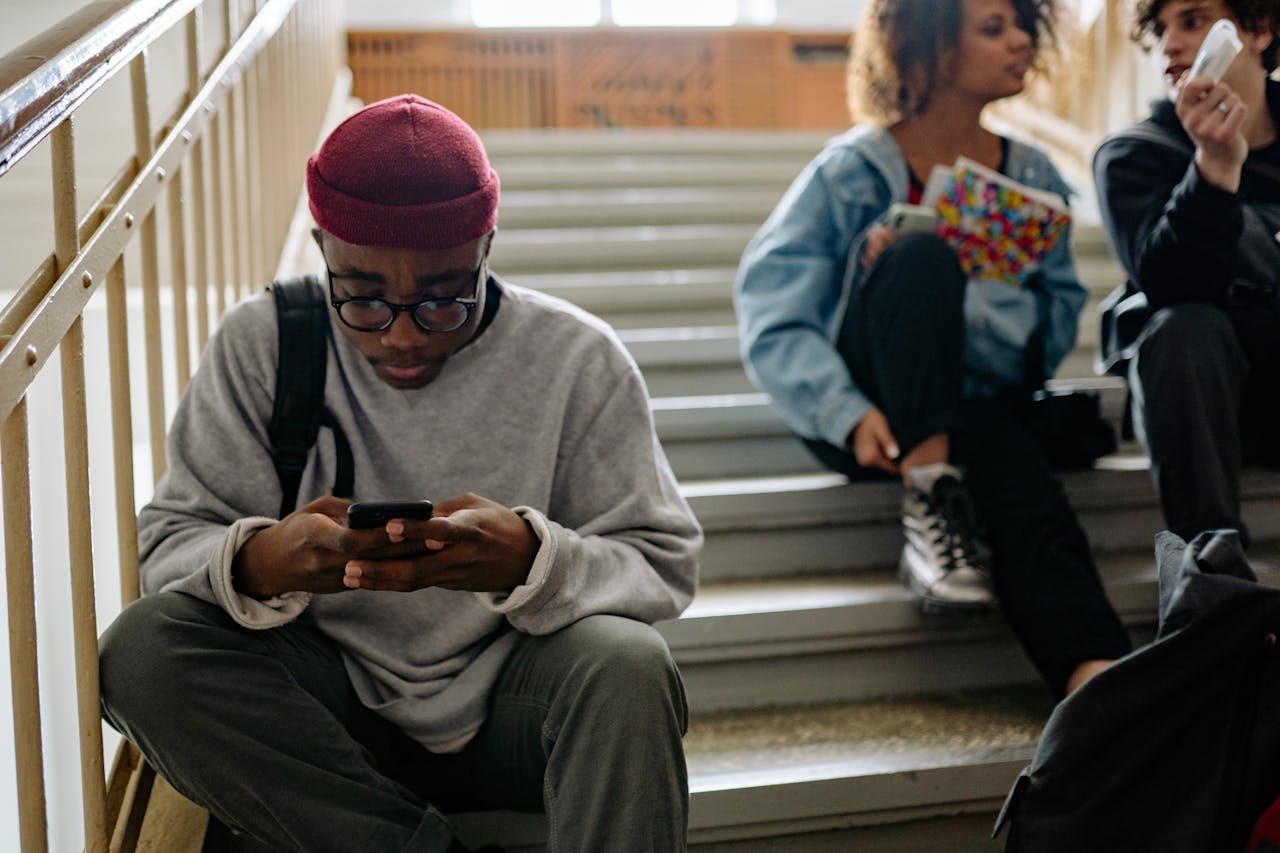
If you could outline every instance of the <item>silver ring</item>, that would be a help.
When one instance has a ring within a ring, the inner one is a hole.
[[[1228,106],[1224,102],[1220,102],[1216,105],[1216,109],[1225,116],[1229,114],[1230,110]]]

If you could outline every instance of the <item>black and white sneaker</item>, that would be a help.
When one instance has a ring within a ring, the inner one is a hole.
[[[923,610],[980,610],[990,607],[994,600],[990,574],[975,545],[976,513],[971,496],[961,481],[960,471],[945,462],[913,468],[909,473],[910,482],[903,500],[902,518],[906,541],[899,564],[900,578],[917,597]]]

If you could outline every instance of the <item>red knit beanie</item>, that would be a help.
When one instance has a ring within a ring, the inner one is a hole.
[[[349,243],[367,246],[424,249],[446,249],[465,244],[490,232],[496,226],[500,179],[491,168],[479,136],[460,117],[441,106],[411,93],[370,104],[339,124],[307,162],[307,185],[311,213],[320,228]]]

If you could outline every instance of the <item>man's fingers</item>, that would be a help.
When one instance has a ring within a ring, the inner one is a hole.
[[[447,517],[436,517],[429,520],[418,522],[411,527],[406,526],[405,536],[435,544],[436,548],[468,540],[474,538],[479,528],[476,510],[460,510]]]
[[[314,513],[326,516],[341,525],[345,526],[347,508],[351,502],[347,499],[331,496],[324,496],[310,502],[295,512]]]
[[[435,503],[434,517],[453,515],[463,510],[490,507],[498,507],[502,505],[474,493],[467,493]]]
[[[344,568],[343,585],[349,589],[400,591],[411,591],[429,586],[450,587],[456,573],[451,567],[441,564],[438,570],[431,564],[424,564],[419,559],[381,559],[377,560],[363,559],[349,561]]]
[[[408,573],[404,564],[392,561],[377,561],[361,560],[348,562],[345,567],[343,581],[344,586],[350,589],[382,590],[403,591],[409,589],[406,576]]]

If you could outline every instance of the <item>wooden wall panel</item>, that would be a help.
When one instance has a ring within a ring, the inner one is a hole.
[[[447,105],[475,127],[554,127],[558,122],[557,87],[559,46],[554,34],[523,33],[499,34],[464,32],[381,32],[352,34],[349,40],[349,61],[354,73],[353,89],[356,96],[367,102],[410,91]]]
[[[722,72],[726,82],[727,126],[741,128],[775,128],[786,125],[787,101],[795,96],[789,35],[780,33],[748,31],[726,35],[721,42]]]
[[[705,35],[674,31],[664,33],[601,31],[586,39],[577,34],[563,39],[568,76],[564,93],[569,127],[725,127],[728,122],[723,95],[724,80],[717,67],[717,44]]]
[[[792,95],[783,126],[808,129],[843,128],[852,123],[847,102],[845,77],[848,59],[848,37],[840,34],[798,34],[791,38],[788,48],[787,62],[791,70],[790,84]]]
[[[814,64],[812,44],[841,51],[847,38],[838,34],[806,36],[771,30],[729,29],[596,29],[582,30],[350,31],[349,56],[355,95],[367,102],[412,90],[447,105],[476,127],[554,127],[837,128],[845,127],[843,61],[838,57]]]

